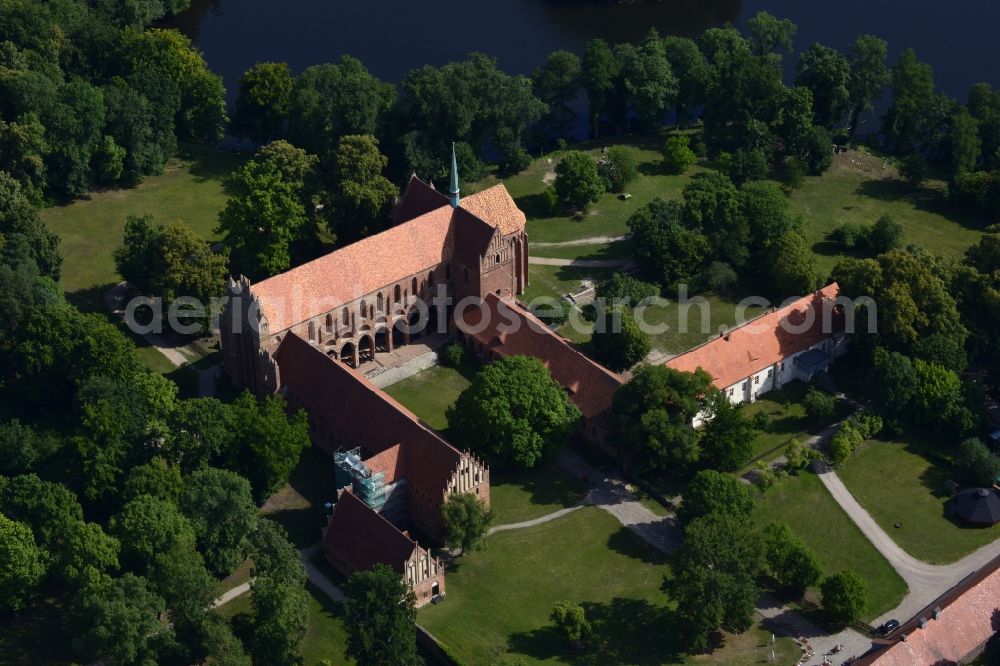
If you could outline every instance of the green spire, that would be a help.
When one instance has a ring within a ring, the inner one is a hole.
[[[460,196],[459,181],[455,143],[452,141],[451,168],[451,174],[450,189],[449,191],[451,203],[453,207],[458,207],[460,202]]]

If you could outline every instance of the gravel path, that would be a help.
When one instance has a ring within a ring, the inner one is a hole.
[[[557,463],[572,474],[582,479],[586,479],[595,484],[584,499],[582,503],[599,507],[615,517],[620,523],[653,547],[665,553],[673,552],[680,544],[682,538],[680,527],[675,517],[671,516],[666,517],[658,516],[638,501],[634,495],[627,490],[625,481],[611,474],[606,474],[592,467],[573,451],[563,448],[557,459]]]
[[[488,534],[493,534],[499,532],[527,528],[546,523],[560,518],[581,508],[586,505],[581,503],[576,505],[553,512],[537,518],[521,522],[499,525],[492,527],[488,530]]]
[[[626,270],[634,268],[636,264],[632,261],[627,259],[607,260],[569,259],[563,259],[529,256],[529,264],[566,267],[599,268],[616,268],[620,267]]]
[[[921,561],[906,553],[857,501],[833,469],[823,469],[819,474],[821,481],[838,503],[874,546],[889,562],[908,585],[909,592],[899,606],[876,620],[876,625],[893,617],[905,622],[945,592],[1000,554],[1000,540],[982,547],[962,559],[947,565],[934,565]]]
[[[623,241],[629,239],[631,235],[622,235],[620,236],[598,236],[559,242],[531,242],[530,248],[546,248],[565,247],[604,244]]]

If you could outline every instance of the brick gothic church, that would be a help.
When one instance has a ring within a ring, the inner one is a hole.
[[[325,557],[345,574],[383,562],[395,568],[416,592],[419,606],[444,593],[444,566],[408,534],[412,528],[439,542],[444,537],[439,510],[450,492],[472,493],[490,503],[489,469],[473,456],[454,447],[356,371],[361,364],[427,333],[454,333],[453,312],[418,312],[418,300],[430,304],[434,295],[444,293],[456,302],[464,297],[513,299],[527,284],[528,247],[524,216],[502,184],[461,199],[454,156],[450,198],[413,176],[393,211],[392,228],[254,285],[244,277],[228,282],[229,300],[220,325],[225,368],[236,385],[262,395],[281,391],[292,408],[304,408],[309,415],[312,441],[332,456],[337,466],[339,494],[323,536]]]

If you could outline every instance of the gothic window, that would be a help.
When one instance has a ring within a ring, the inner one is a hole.
[[[501,262],[501,254],[499,253],[498,252],[495,256],[495,262],[498,266]]]
[[[401,299],[401,289],[399,285],[397,284],[394,288],[394,303],[399,303]]]
[[[377,304],[376,309],[380,312],[384,311],[384,298],[382,293],[377,293]]]
[[[349,310],[346,306],[342,311],[342,320],[344,326],[350,326],[350,315]]]
[[[417,278],[413,276],[411,283],[411,289],[410,291],[416,296],[418,292],[418,287]]]
[[[333,318],[332,314],[327,314],[325,320],[325,325],[327,330],[329,331],[333,329]]]
[[[362,315],[362,317],[367,317],[368,315],[368,307],[366,301],[367,300],[362,299],[361,301],[360,308]]]

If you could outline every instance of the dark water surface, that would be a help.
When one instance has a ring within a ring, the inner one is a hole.
[[[581,52],[587,39],[601,37],[613,42],[639,39],[653,26],[664,34],[695,36],[706,28],[732,22],[741,27],[760,9],[791,20],[799,26],[795,47],[800,51],[815,40],[844,50],[857,34],[873,33],[889,41],[891,58],[910,45],[934,68],[938,88],[963,100],[970,84],[984,80],[1000,86],[1000,2],[969,0],[841,0],[834,2],[807,0],[668,0],[617,5],[598,2],[583,5],[552,0],[371,0],[362,3],[340,0],[194,0],[192,10],[170,23],[192,37],[205,54],[211,68],[222,75],[232,96],[242,72],[258,60],[287,61],[297,73],[309,65],[333,61],[347,53],[361,59],[377,77],[398,82],[408,70],[425,64],[440,65],[477,50],[497,57],[502,68],[511,73],[529,73],[552,51],[561,48]]]

